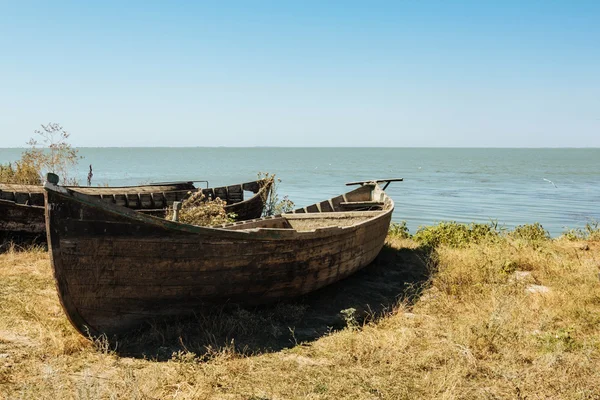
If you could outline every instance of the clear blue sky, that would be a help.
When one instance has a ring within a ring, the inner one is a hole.
[[[213,2],[200,5],[162,1],[42,2],[0,1],[0,147],[22,146],[41,123],[60,122],[72,135],[72,143],[78,146],[318,146],[600,147],[600,1],[417,1],[369,2],[338,1]]]

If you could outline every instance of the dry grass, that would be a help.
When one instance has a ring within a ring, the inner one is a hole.
[[[191,398],[270,399],[306,398],[395,399],[505,399],[573,399],[600,398],[600,284],[598,277],[600,262],[600,243],[559,240],[534,243],[510,238],[458,248],[439,246],[429,255],[410,239],[391,238],[379,261],[357,276],[292,304],[253,310],[222,311],[216,318],[200,320],[207,325],[201,335],[191,335],[186,329],[199,327],[188,322],[175,323],[174,338],[179,334],[180,349],[171,348],[168,329],[156,324],[146,335],[146,346],[156,354],[161,346],[170,353],[165,361],[144,358],[141,351],[126,357],[116,344],[101,340],[92,343],[76,334],[65,318],[56,296],[47,253],[40,251],[10,251],[0,256],[0,398],[34,398],[187,399]],[[348,327],[299,339],[318,319],[332,325],[320,303],[333,307],[359,310],[344,312]],[[245,336],[280,330],[288,324],[291,329],[288,345],[242,345]],[[426,280],[410,276],[409,268],[430,272]],[[224,336],[207,334],[220,321]],[[381,297],[360,297],[360,291]],[[424,284],[401,286],[400,281]],[[281,314],[298,313],[287,320]]]

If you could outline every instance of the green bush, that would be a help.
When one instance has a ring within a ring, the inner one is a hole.
[[[389,236],[396,238],[405,239],[411,238],[411,235],[405,221],[401,221],[400,223],[393,223],[390,225],[389,232],[388,231]]]
[[[425,227],[419,227],[412,239],[426,246],[433,247],[441,245],[446,245],[452,247],[465,247],[471,244],[479,243],[488,240],[496,240],[500,234],[496,223],[484,224],[478,223],[464,224],[452,221],[448,222],[441,222],[436,225]]]
[[[548,231],[544,229],[540,223],[537,222],[533,224],[518,225],[513,231],[509,233],[509,236],[515,239],[521,239],[527,241],[533,242],[542,241],[550,239],[550,235]]]

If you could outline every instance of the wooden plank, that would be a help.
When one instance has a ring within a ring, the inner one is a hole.
[[[15,200],[15,192],[9,191],[0,191],[0,200],[16,201]]]
[[[225,187],[219,187],[221,188],[216,188],[214,189],[215,197],[217,197],[224,201],[228,200],[227,199],[227,188]]]
[[[151,193],[152,201],[152,207],[155,208],[163,208],[167,206],[167,203],[165,197],[163,193]]]
[[[139,200],[140,202],[139,206],[143,209],[150,209],[154,208],[153,200],[152,198],[152,194],[150,193],[138,193]]]
[[[129,193],[131,194],[126,194],[127,203],[127,207],[130,208],[139,208],[140,206],[140,201],[139,197],[137,193]]]
[[[18,204],[28,204],[29,206],[30,197],[29,193],[25,192],[16,192],[15,195],[15,202]]]
[[[44,208],[35,206],[30,206],[18,204],[12,201],[0,200],[0,232],[5,233],[11,233],[20,234],[25,233],[43,236],[45,233]]]
[[[127,196],[124,194],[113,194],[114,202],[117,206],[127,207]]]

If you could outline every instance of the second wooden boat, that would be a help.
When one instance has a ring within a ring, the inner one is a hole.
[[[62,306],[75,328],[84,335],[117,334],[150,319],[192,313],[207,303],[234,302],[244,304],[267,303],[308,293],[352,274],[372,261],[382,248],[388,231],[394,204],[376,182],[359,182],[361,186],[347,193],[286,214],[208,228],[169,221],[138,213],[50,183],[46,184],[46,225],[53,269]]]
[[[116,205],[127,207],[136,211],[158,216],[164,216],[168,207],[172,206],[173,202],[183,200],[189,196],[190,192],[201,190],[207,197],[214,198],[219,197],[226,202],[225,211],[236,215],[236,220],[246,220],[260,217],[262,213],[272,185],[272,180],[259,180],[228,186],[201,189],[194,186],[193,182],[179,182],[134,186],[112,187],[70,187],[70,189]],[[46,238],[44,212],[44,191],[43,186],[32,185],[4,184],[0,183],[0,236],[9,235],[19,237],[34,238]],[[254,194],[248,198],[244,198],[244,191]]]

